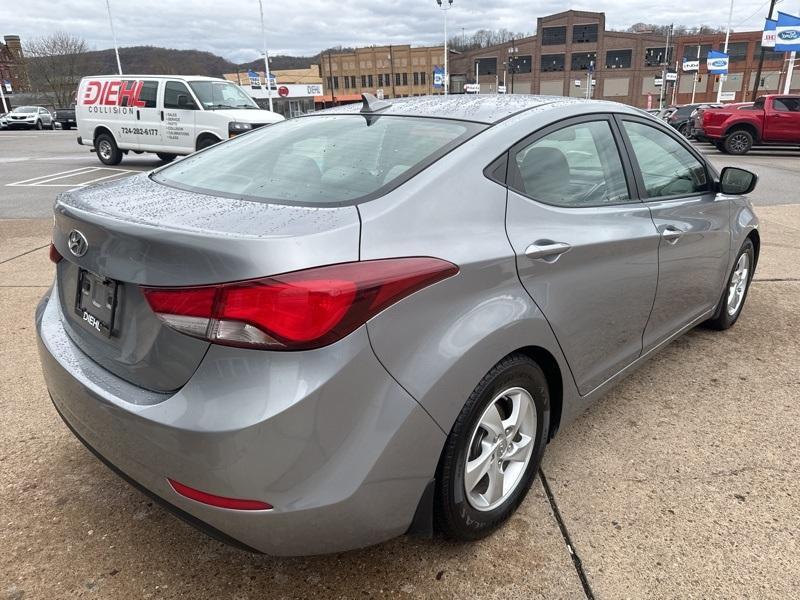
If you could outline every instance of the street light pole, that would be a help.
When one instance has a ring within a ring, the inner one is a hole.
[[[271,90],[270,73],[268,56],[264,21],[263,4],[262,0],[259,0],[259,4],[261,25],[262,38],[265,68],[265,76],[267,91],[269,110],[273,112],[273,104]]]
[[[454,0],[446,0],[448,4],[444,4],[442,0],[436,0],[439,7],[444,13],[444,95],[447,96],[449,91],[448,53],[447,24],[447,12],[452,6]]]
[[[117,40],[114,28],[112,16],[110,6],[110,0],[106,0],[107,9],[112,36],[114,45],[116,60],[118,68],[118,74],[122,76],[122,70],[120,58],[118,48]]]
[[[725,39],[723,53],[727,55],[731,26],[734,0],[731,0],[730,4],[728,24],[727,26]],[[720,103],[721,101],[722,90],[727,74],[721,75],[720,76],[717,93],[716,103]],[[729,61],[727,70],[730,70],[730,61]]]
[[[662,62],[662,72],[661,85],[659,91],[659,108],[663,108],[664,93],[666,74],[666,70],[669,58],[670,39],[673,29],[673,25],[671,24],[667,33],[664,55]]]

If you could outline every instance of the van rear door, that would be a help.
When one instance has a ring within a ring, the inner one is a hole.
[[[164,119],[163,139],[162,147],[172,149],[177,154],[188,154],[195,151],[196,136],[195,125],[196,113],[200,108],[186,84],[180,81],[169,80],[165,83],[163,95]]]

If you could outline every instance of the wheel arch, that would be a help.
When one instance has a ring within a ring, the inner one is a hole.
[[[208,139],[213,139],[215,144],[223,140],[216,134],[210,131],[202,131],[197,137],[195,141],[195,150],[198,151],[201,141]]]
[[[553,439],[560,425],[563,405],[563,393],[564,387],[563,376],[557,360],[547,349],[539,346],[525,346],[514,351],[525,355],[538,364],[544,373],[548,384],[551,409],[550,416],[549,439]]]
[[[750,231],[746,237],[746,239],[750,239],[752,241],[754,248],[754,260],[753,271],[757,266],[758,262],[760,253],[760,244],[761,244],[759,231],[755,228]]]
[[[726,128],[724,137],[726,137],[737,131],[743,130],[749,132],[753,137],[754,143],[758,143],[760,139],[760,133],[757,127],[748,121],[741,121],[730,124]]]
[[[106,134],[110,135],[116,144],[116,139],[110,129],[106,126],[100,125],[95,128],[93,132],[93,136],[92,138],[94,142],[101,134]]]

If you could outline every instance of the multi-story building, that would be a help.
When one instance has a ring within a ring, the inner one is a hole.
[[[353,52],[341,53],[325,53],[320,56],[320,65],[324,88],[326,102],[357,101],[363,91],[388,98],[414,96],[442,93],[443,89],[433,87],[433,73],[435,68],[443,66],[444,56],[443,47],[413,47],[409,45],[360,47]]]
[[[28,91],[29,83],[22,48],[19,36],[13,35],[8,35],[4,36],[4,43],[0,42],[0,84],[4,84],[4,91],[7,95],[10,92],[24,92]]]

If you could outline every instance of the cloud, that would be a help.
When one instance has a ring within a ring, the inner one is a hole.
[[[273,2],[266,0],[264,4],[268,44],[271,54],[310,55],[331,46],[360,46],[383,43],[430,45],[442,43],[443,18],[434,0],[302,0],[294,2]],[[119,46],[151,45],[183,49],[207,50],[237,62],[252,60],[260,54],[262,43],[257,0],[195,0],[188,2],[173,0],[110,0]],[[4,34],[19,34],[25,39],[61,30],[83,37],[94,49],[108,48],[113,44],[104,0],[63,0],[59,2],[27,0],[24,9],[4,12]],[[604,0],[571,5],[576,10],[604,11],[608,28],[625,28],[636,22],[695,25],[723,25],[728,13],[717,4],[698,5],[695,1],[681,0],[654,5],[651,1]],[[462,28],[468,33],[481,28],[534,32],[537,17],[565,10],[562,2],[551,0],[536,3],[520,0],[456,0],[448,14],[449,34],[458,35]],[[733,21],[737,30],[759,29],[767,7],[752,17],[753,5],[735,7]]]

